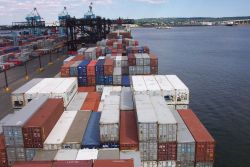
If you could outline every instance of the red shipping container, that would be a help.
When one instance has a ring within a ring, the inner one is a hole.
[[[151,74],[155,74],[153,75],[158,74],[158,66],[154,67],[155,66],[151,66],[150,69]]]
[[[156,67],[157,65],[158,67],[158,57],[157,56],[153,54],[149,54],[150,60],[150,66]]]
[[[204,126],[200,121],[193,111],[189,109],[185,109],[187,110],[178,110],[179,113],[189,130],[194,138],[196,142],[196,150],[195,161],[198,162],[210,162],[214,161],[215,157],[215,141],[214,139],[207,130]]]
[[[97,47],[96,50],[96,56],[97,58],[101,56],[102,55],[102,51],[101,47]]]
[[[87,81],[89,86],[93,86],[96,85],[96,77],[94,76],[87,76]]]
[[[87,86],[85,87],[78,87],[78,92],[95,92],[96,91],[96,87],[94,86]]]
[[[100,104],[100,99],[101,97],[99,93],[95,92],[89,92],[85,100],[83,106],[82,104],[81,110],[85,110],[96,111],[98,110],[99,102]]]
[[[7,153],[6,152],[5,139],[3,134],[1,134],[0,137],[0,166],[3,167],[8,167]]]
[[[49,134],[55,125],[62,114],[64,110],[64,106],[63,101],[62,99],[49,99],[28,121],[23,127],[22,130],[23,134],[24,146],[26,148],[43,148],[43,144]]]
[[[106,57],[104,64],[104,75],[107,75],[105,76],[109,75],[113,75],[114,66],[114,62],[113,59],[107,58]]]
[[[131,66],[135,66],[136,64],[136,59],[134,54],[129,54],[128,57],[128,65]]]
[[[144,52],[144,53],[148,53],[149,55],[150,51],[150,50],[148,46],[143,46]]]
[[[95,68],[97,61],[98,60],[91,60],[89,64],[87,66],[87,73],[88,77],[90,74],[91,76],[95,76]]]
[[[127,159],[129,160],[95,160],[95,162],[93,166],[94,167],[134,167],[134,163],[132,159]]]
[[[78,55],[74,57],[71,61],[81,61],[85,59],[84,55]]]
[[[61,71],[61,77],[70,77],[70,66],[74,64],[76,62],[72,61],[67,62],[69,63],[64,64],[61,68],[60,73]]]
[[[91,167],[93,166],[93,162],[90,160],[72,160],[68,161],[54,161],[54,162],[52,167]]]
[[[136,121],[135,112],[133,111],[121,111],[120,114],[120,150],[139,150],[139,145],[138,136],[137,125]]]
[[[50,161],[32,161],[28,162],[17,162],[13,165],[11,166],[14,167],[52,167],[52,162]]]
[[[158,160],[160,161],[175,160],[177,159],[177,142],[167,142],[165,143],[158,143]]]

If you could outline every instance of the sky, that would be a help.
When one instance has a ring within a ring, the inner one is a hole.
[[[39,13],[43,19],[46,23],[50,23],[57,21],[58,15],[63,9],[65,5],[69,14],[78,18],[82,18],[84,14],[88,11],[88,5],[93,1],[93,10],[96,15],[112,19],[120,17],[125,18],[136,18],[169,17],[216,17],[239,16],[250,16],[250,0],[0,0],[0,25],[7,24],[11,24],[12,22],[25,21],[26,15],[30,13],[35,6],[37,8]]]

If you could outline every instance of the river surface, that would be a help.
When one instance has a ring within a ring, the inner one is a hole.
[[[151,28],[132,29],[132,33],[134,38],[139,40],[140,45],[146,45],[150,47],[152,53],[158,54],[159,62],[159,74],[176,74],[182,79],[189,88],[191,93],[191,97],[190,108],[192,108],[209,131],[216,140],[216,156],[215,167],[250,167],[250,26],[235,27],[185,27],[175,28],[168,30],[159,30]]]

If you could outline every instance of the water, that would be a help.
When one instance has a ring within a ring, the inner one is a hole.
[[[181,28],[174,28],[170,30],[142,29],[136,29],[132,30],[133,36],[138,39],[141,45],[148,45],[153,53],[157,54],[159,58],[159,74],[176,74],[183,80],[190,89],[191,93],[191,101],[190,106],[195,112],[215,139],[217,143],[216,150],[216,156],[215,167],[250,167],[250,73],[250,27],[185,27]]]

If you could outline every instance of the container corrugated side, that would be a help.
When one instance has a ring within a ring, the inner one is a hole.
[[[47,138],[44,143],[44,149],[47,150],[57,150],[62,148],[62,144],[67,133],[77,113],[77,111],[64,111],[63,113],[52,130]]]
[[[5,143],[4,136],[3,134],[0,134],[0,166],[3,167],[8,167],[8,161],[7,156]]]
[[[175,88],[176,92],[176,100],[175,98],[176,104],[189,104],[189,90],[187,86],[175,75],[166,75],[166,77],[174,88]]]
[[[139,149],[141,156],[141,160],[144,161],[156,161],[158,160],[157,155],[158,146],[157,142],[141,142],[140,140],[139,145]]]
[[[101,115],[101,113],[99,112],[92,112],[90,118],[88,122],[88,125],[84,135],[81,148],[90,148],[88,149],[96,148],[100,148],[101,143],[100,142],[100,130],[99,123]]]
[[[121,98],[120,102],[121,100],[120,105],[120,110],[125,111],[130,111],[134,110],[134,108],[133,95],[130,87],[123,87],[121,92],[121,96],[120,100]]]
[[[120,159],[120,157],[119,148],[102,148],[104,149],[99,149],[98,154],[98,158],[96,158],[100,160],[109,159]]]
[[[134,94],[147,94],[147,88],[145,84],[144,80],[142,76],[132,76],[132,86]]]
[[[16,147],[14,148],[6,148],[7,155],[8,159],[8,163],[10,167],[11,166],[17,161],[26,161],[25,150],[23,147]]]
[[[92,167],[93,165],[93,161],[91,160],[76,160],[72,161],[54,161],[53,163],[53,167]]]
[[[177,167],[176,164],[176,162],[174,161],[158,161],[158,167]],[[182,166],[185,167],[194,167],[192,166]]]
[[[63,142],[63,148],[66,149],[80,149],[81,147],[82,140],[86,130],[91,113],[91,111],[78,111],[74,120],[71,126],[70,127],[68,132]]]
[[[75,95],[74,97],[69,104],[66,109],[68,111],[77,111],[81,109],[81,107],[83,104],[86,98],[88,93],[84,92],[80,92],[76,94]]]
[[[142,167],[158,167],[158,165],[157,161],[142,161],[141,166]]]
[[[177,136],[177,161],[181,163],[185,162],[188,164],[194,164],[195,156],[195,141],[193,137],[182,119],[176,110],[171,110],[176,119],[178,123]]]
[[[148,94],[153,96],[157,95],[161,95],[161,90],[159,86],[157,81],[155,80],[154,76],[143,76],[144,81],[147,89]]]
[[[155,75],[155,78],[159,85],[161,89],[161,94],[164,98],[167,104],[175,104],[175,96],[176,96],[174,87],[171,84],[168,80],[164,75]]]
[[[154,111],[153,107],[150,101],[150,99],[148,95],[135,95],[134,97],[137,116],[137,121],[138,133],[139,141],[145,141],[143,142],[153,141],[157,142],[157,118]]]
[[[133,160],[129,159],[131,160],[96,160],[93,166],[94,167],[105,167],[103,166],[108,167],[134,167],[133,162]]]
[[[177,122],[170,109],[169,109],[162,96],[152,96],[151,99],[152,104],[154,108],[155,113],[158,121],[158,142],[169,142],[176,141],[177,139]]]
[[[32,161],[53,161],[55,156],[56,156],[57,152],[57,150],[38,150],[37,149],[36,154],[33,159]]]
[[[14,167],[52,167],[52,163],[53,164],[51,161],[47,161],[41,162],[43,161],[39,161],[35,162],[18,162],[11,166]]]
[[[13,117],[7,122],[3,125],[3,132],[5,136],[5,142],[6,146],[24,146],[23,140],[22,127],[32,116],[48,99],[47,95],[46,96],[40,97],[33,100],[22,109],[19,111],[14,113]]]
[[[24,96],[25,92],[26,92],[36,85],[41,81],[44,79],[41,78],[37,78],[33,79],[28,82],[22,86],[11,93],[12,105],[14,109],[18,109],[22,108],[25,104],[25,98]]]
[[[198,162],[213,162],[215,158],[215,141],[214,139],[207,130],[197,117],[192,110],[188,109],[189,110],[178,110],[178,112],[185,123],[192,135],[195,140],[196,144],[196,150],[195,161]]]
[[[15,114],[12,113],[8,114],[0,120],[0,134],[4,133],[3,132],[3,130],[2,126],[7,122],[9,122],[14,115]]]
[[[55,160],[76,160],[77,154],[78,154],[78,150],[76,149],[61,149],[60,151],[59,149],[54,159]]]
[[[135,151],[129,150],[130,151],[126,150],[122,150],[121,152],[120,150],[120,159],[133,159],[134,165],[134,167],[141,167],[141,158],[140,153],[139,151]]]
[[[96,160],[98,156],[98,150],[96,149],[83,149],[79,150],[77,155],[76,160]]]

